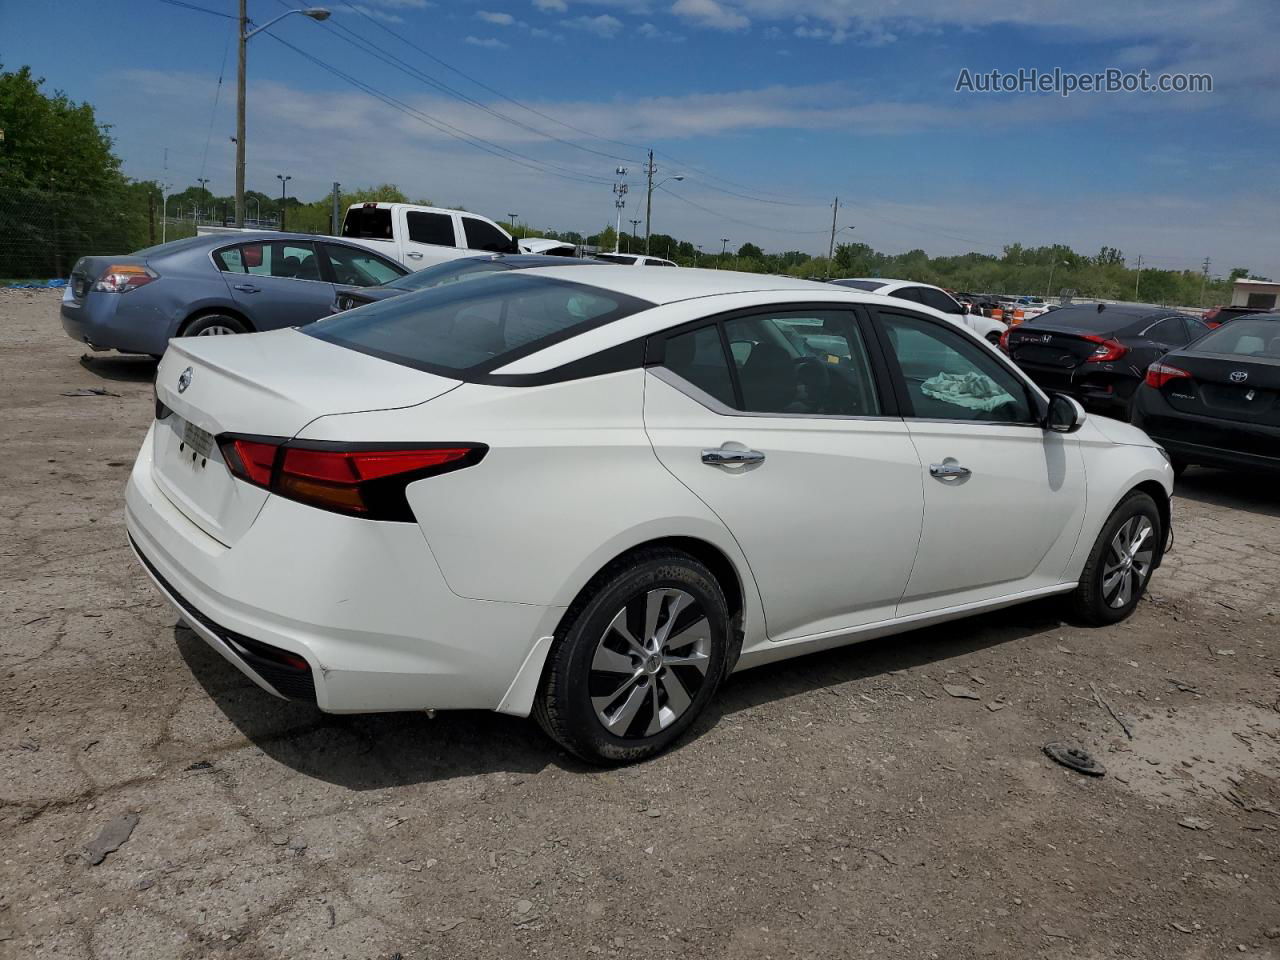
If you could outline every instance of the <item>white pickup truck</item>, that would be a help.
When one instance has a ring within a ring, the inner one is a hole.
[[[351,205],[345,213],[341,234],[344,239],[370,248],[414,270],[462,257],[496,253],[513,254],[521,252],[516,242],[504,229],[485,217],[468,212],[403,203],[368,202]]]

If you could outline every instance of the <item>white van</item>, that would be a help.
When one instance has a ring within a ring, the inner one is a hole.
[[[368,202],[351,205],[346,212],[340,235],[348,241],[368,247],[415,270],[454,259],[485,254],[517,254],[522,252],[513,238],[494,221],[470,212],[402,203]]]

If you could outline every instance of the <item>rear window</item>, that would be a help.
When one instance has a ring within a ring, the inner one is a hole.
[[[594,255],[596,259],[617,264],[630,265],[635,265],[635,258],[623,255],[607,253],[598,253]]]
[[[502,271],[459,283],[444,284],[413,294],[391,298],[310,324],[301,331],[307,335],[405,366],[445,374],[484,373],[565,338],[647,309],[654,304],[615,292],[516,271]]]
[[[373,207],[358,207],[348,210],[343,223],[342,236],[363,239],[392,240],[392,222],[390,209]]]
[[[831,281],[833,284],[867,291],[874,291],[885,285],[883,281],[843,279]]]
[[[1216,329],[1192,344],[1187,350],[1198,353],[1208,353],[1280,359],[1280,319],[1259,319],[1244,317]]]
[[[1127,329],[1136,325],[1141,328],[1151,323],[1152,317],[1138,317],[1131,313],[1121,313],[1105,309],[1099,312],[1097,306],[1092,304],[1079,307],[1064,307],[1042,316],[1046,323],[1058,327],[1066,327],[1076,330],[1104,333],[1110,333]],[[1034,323],[1042,318],[1038,317],[1028,323]]]

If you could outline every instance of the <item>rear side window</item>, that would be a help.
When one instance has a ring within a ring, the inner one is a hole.
[[[473,217],[462,217],[467,248],[496,253],[513,253],[517,252],[516,244],[509,238],[491,224]]]
[[[392,240],[392,222],[390,209],[374,207],[358,207],[348,210],[343,223],[342,236],[363,239]]]
[[[651,303],[606,290],[516,271],[506,271],[391,298],[310,324],[301,331],[310,336],[409,367],[453,375],[469,372],[485,373],[550,344],[651,307]]]
[[[308,242],[276,241],[272,242],[252,242],[220,250],[214,256],[221,270],[227,272],[292,279],[321,280],[321,274],[313,243]]]
[[[1157,343],[1175,346],[1185,345],[1188,341],[1186,330],[1181,317],[1169,317],[1159,322],[1147,330],[1146,336]]]
[[[406,214],[409,238],[412,242],[452,247],[456,246],[452,215],[417,211],[411,211]]]

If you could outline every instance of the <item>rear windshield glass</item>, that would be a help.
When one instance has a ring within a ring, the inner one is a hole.
[[[173,253],[181,252],[187,249],[205,246],[210,242],[208,236],[200,235],[180,239],[139,249],[131,255],[141,257],[151,257]]]
[[[832,284],[868,291],[874,291],[885,285],[883,281],[841,279],[843,280],[834,280]]]
[[[464,283],[445,284],[404,296],[390,298],[309,324],[301,332],[329,342],[416,369],[453,374],[465,372],[484,373],[550,344],[651,307],[651,303],[611,291],[517,271],[504,271],[481,276]]]
[[[485,273],[509,269],[501,260],[465,258],[448,261],[413,272],[387,283],[384,287],[400,290],[416,291],[454,282],[465,277],[470,279]]]
[[[391,209],[371,207],[358,207],[347,210],[342,229],[342,236],[351,238],[388,240],[392,239]]]
[[[617,264],[629,265],[633,265],[637,262],[634,257],[616,254],[604,253],[595,254],[596,259]]]
[[[1147,326],[1159,319],[1159,315],[1151,316],[1139,316],[1132,313],[1122,313],[1105,309],[1099,312],[1096,305],[1091,304],[1086,306],[1076,307],[1064,307],[1039,316],[1028,322],[1033,323],[1043,320],[1045,325],[1101,333],[1109,333],[1126,330],[1136,324],[1140,327]]]
[[[1269,319],[1244,317],[1230,322],[1214,330],[1191,345],[1188,350],[1199,353],[1209,353],[1280,359],[1280,317]]]

